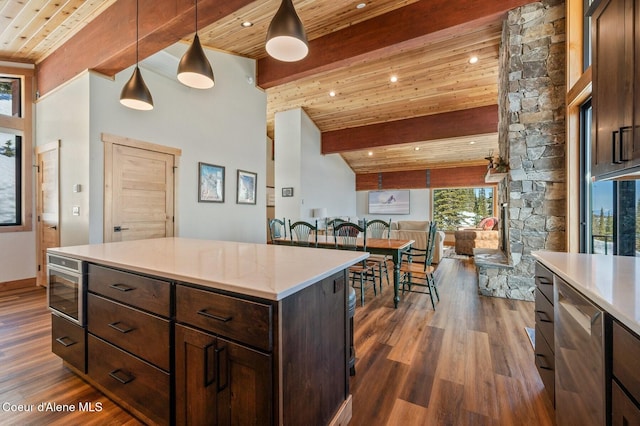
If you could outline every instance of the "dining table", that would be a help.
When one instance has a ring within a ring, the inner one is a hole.
[[[408,251],[416,241],[409,239],[379,238],[366,238],[366,251],[372,254],[379,254],[391,257],[393,264],[394,308],[397,308],[400,300],[399,294],[400,280],[400,268],[403,252]],[[339,244],[336,244],[334,236],[328,235],[317,235],[317,244],[318,248],[335,248],[340,249]],[[277,238],[272,241],[274,244],[289,245],[295,245],[295,241],[290,238]],[[357,238],[356,246],[360,248],[364,248],[364,238]],[[310,242],[315,242],[315,235],[310,235]]]

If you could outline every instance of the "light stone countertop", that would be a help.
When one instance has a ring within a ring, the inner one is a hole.
[[[578,291],[640,336],[640,258],[623,256],[537,251],[531,254],[554,273],[563,279]]]
[[[273,300],[280,300],[303,289],[316,282],[348,267],[355,263],[368,257],[370,253],[338,250],[287,246],[178,238],[153,239],[77,246],[47,249],[49,253],[55,253],[104,265],[200,285],[212,288]]]

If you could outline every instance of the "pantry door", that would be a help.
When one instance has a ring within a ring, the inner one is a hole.
[[[105,143],[104,242],[112,242],[167,237],[174,236],[175,194],[175,181],[174,176],[177,158],[181,150],[109,135],[102,135]]]

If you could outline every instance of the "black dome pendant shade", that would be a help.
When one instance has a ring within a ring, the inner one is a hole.
[[[197,32],[191,45],[180,60],[177,77],[180,82],[190,87],[200,89],[205,89],[213,87],[215,83],[212,67],[207,59],[202,47]]]
[[[195,0],[195,35],[192,43],[181,59],[178,68],[177,78],[180,82],[190,87],[200,89],[207,89],[213,87],[215,83],[213,71],[211,66],[204,52],[199,39],[198,32],[198,27],[197,0]]]
[[[281,4],[270,24],[267,35],[266,50],[269,55],[276,59],[287,62],[292,62],[302,60],[308,53],[308,44],[306,34],[303,25],[296,12],[291,0],[282,0]]]
[[[120,103],[125,106],[133,109],[142,110],[153,110],[153,100],[151,94],[142,77],[138,64],[138,43],[139,39],[138,34],[138,0],[136,0],[136,66],[132,75],[121,91],[120,99]]]

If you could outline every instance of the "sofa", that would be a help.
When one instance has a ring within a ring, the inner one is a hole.
[[[397,221],[391,223],[390,237],[397,239],[408,239],[416,241],[414,242],[413,247],[421,249],[426,249],[429,223],[429,221]],[[445,233],[442,231],[436,231],[436,236],[433,259],[433,263],[439,263],[444,254],[444,245]]]
[[[472,228],[463,228],[455,231],[455,252],[459,255],[473,255],[474,248],[499,249],[499,241],[498,220],[495,218],[485,218],[479,223],[478,227]]]

